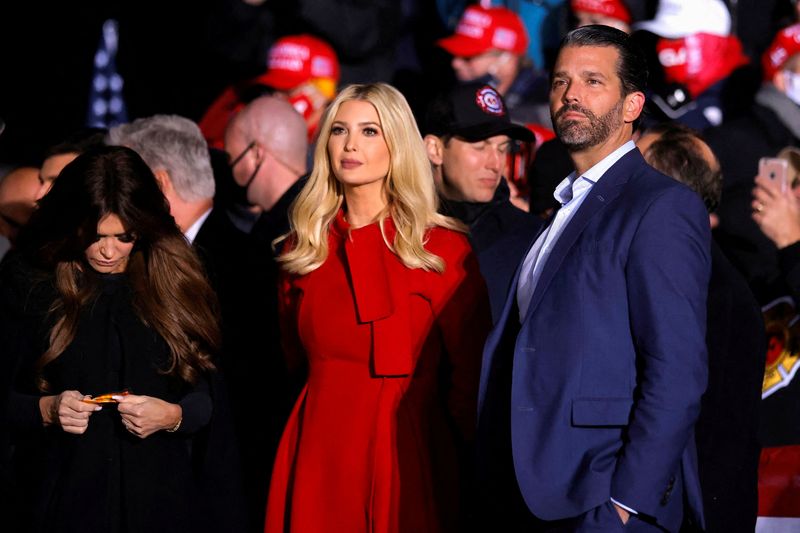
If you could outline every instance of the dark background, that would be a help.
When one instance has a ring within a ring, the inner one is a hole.
[[[265,70],[267,49],[277,37],[305,31],[323,37],[335,47],[342,63],[341,86],[352,82],[383,81],[394,83],[406,94],[416,113],[424,104],[427,96],[453,80],[447,55],[432,44],[435,39],[449,33],[437,15],[433,1],[391,0],[304,0],[270,1],[256,8],[239,0],[157,1],[88,0],[77,2],[4,2],[0,4],[0,114],[7,127],[0,140],[0,165],[39,164],[43,150],[86,123],[94,57],[101,35],[103,21],[112,17],[119,23],[119,48],[116,59],[117,69],[125,83],[123,92],[130,120],[158,113],[175,113],[198,121],[212,101],[230,84],[256,76]]]

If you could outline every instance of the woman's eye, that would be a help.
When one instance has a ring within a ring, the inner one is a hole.
[[[119,241],[123,243],[130,243],[135,241],[135,237],[133,234],[127,233],[126,234],[120,235],[118,238]]]
[[[344,128],[340,126],[333,126],[331,129],[331,134],[333,135],[337,135],[341,134],[345,132]]]
[[[365,135],[370,136],[375,136],[379,134],[378,130],[376,128],[368,127],[363,129],[363,131]]]

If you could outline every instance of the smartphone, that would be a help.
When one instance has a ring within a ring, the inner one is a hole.
[[[765,157],[760,159],[759,164],[759,175],[777,181],[780,185],[781,191],[784,192],[788,189],[788,161],[781,158]]]

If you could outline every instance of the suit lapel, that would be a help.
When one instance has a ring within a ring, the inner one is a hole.
[[[556,242],[543,268],[533,293],[525,319],[529,317],[541,301],[542,297],[566,256],[590,221],[603,208],[617,197],[637,166],[645,163],[638,149],[633,149],[626,154],[610,168],[588,192],[582,204],[564,228],[560,236]]]
[[[528,243],[525,249],[526,250],[518,264],[512,279],[501,314],[498,320],[498,327],[501,323],[504,327],[513,302],[516,297],[520,273],[523,265],[532,247],[541,235],[552,223],[558,210],[555,210],[549,217],[534,236]]]

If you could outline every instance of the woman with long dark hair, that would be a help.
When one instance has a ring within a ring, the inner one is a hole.
[[[7,411],[13,431],[21,435],[39,432],[41,483],[34,484],[33,530],[53,532],[90,531],[146,532],[204,530],[203,500],[192,453],[196,436],[210,421],[213,409],[211,386],[220,340],[215,298],[196,256],[176,225],[151,170],[133,150],[120,147],[102,147],[79,156],[63,170],[21,237],[19,266],[38,280],[17,291],[19,301],[47,304],[40,320],[20,320],[26,342],[15,342],[17,369]]]

